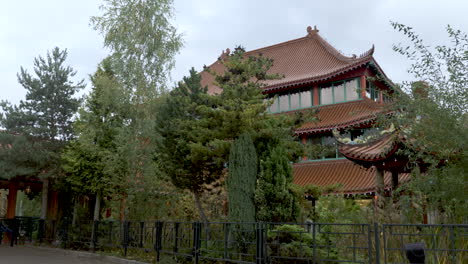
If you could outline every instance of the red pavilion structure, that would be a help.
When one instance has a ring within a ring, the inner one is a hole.
[[[387,145],[399,146],[388,141],[392,136],[380,137],[375,141],[358,144],[347,144],[336,140],[332,130],[346,134],[350,141],[368,138],[368,134],[376,134],[375,128],[372,128],[378,114],[383,112],[396,88],[374,58],[374,46],[360,55],[345,56],[320,36],[318,28],[308,27],[306,36],[281,43],[246,52],[246,56],[262,55],[273,59],[273,65],[269,71],[283,75],[285,78],[266,81],[263,93],[274,101],[268,110],[271,114],[288,113],[310,108],[316,109],[318,121],[304,124],[295,132],[304,144],[320,145],[323,150],[318,154],[309,155],[293,165],[294,183],[301,185],[312,184],[322,186],[339,184],[343,187],[339,192],[346,195],[363,194],[374,194],[383,190],[376,190],[378,181],[383,180],[383,188],[389,190],[396,187],[399,181],[407,181],[409,176],[406,171],[394,169],[402,165],[402,161],[390,169],[380,157],[383,149],[387,150]],[[208,92],[212,94],[220,93],[221,89],[214,84],[214,76],[205,70],[202,74],[202,86],[208,86]],[[222,73],[224,69],[220,60],[209,66],[211,71]],[[379,166],[372,158],[382,161]],[[393,148],[387,152],[393,154],[396,149]],[[225,56],[228,50],[220,56]],[[387,159],[394,159],[393,155]]]

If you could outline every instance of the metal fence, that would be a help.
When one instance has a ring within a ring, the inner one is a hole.
[[[224,262],[235,263],[309,263],[383,263],[387,264],[408,263],[407,257],[408,245],[424,247],[425,263],[468,263],[468,225],[444,225],[366,224],[312,223],[281,223],[179,222],[159,221],[153,222],[145,221],[87,221],[81,222],[41,220],[36,218],[23,217],[12,219],[0,219],[0,238],[5,234],[10,238],[11,246],[23,243],[50,243],[67,248],[95,250],[120,249],[125,256],[129,249],[138,250],[159,261],[163,256],[173,257],[181,262],[206,263]]]

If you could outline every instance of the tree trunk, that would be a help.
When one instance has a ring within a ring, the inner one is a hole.
[[[376,196],[376,204],[378,208],[383,208],[384,206],[385,199],[384,194],[385,183],[384,182],[384,171],[381,169],[376,168],[375,172]]]
[[[80,198],[76,197],[75,196],[74,201],[73,215],[72,222],[72,226],[75,226],[78,216],[77,214],[78,214],[79,199]]]
[[[49,182],[49,178],[48,180],[47,178],[43,180],[42,197],[41,217],[42,220],[45,220],[47,216],[47,208],[48,200]]]
[[[96,195],[96,198],[94,210],[94,221],[98,221],[99,220],[100,204],[101,195],[98,192]]]
[[[124,221],[126,217],[125,216],[126,200],[126,194],[124,194],[121,199],[120,202],[119,215],[119,219],[120,221]]]
[[[195,202],[196,206],[199,211],[201,219],[204,222],[208,222],[208,220],[206,216],[203,208],[201,202],[200,198],[201,194],[197,192],[195,193],[194,194]]]

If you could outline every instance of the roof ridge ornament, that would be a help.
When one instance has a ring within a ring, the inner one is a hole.
[[[230,54],[230,50],[228,47],[227,49],[222,51],[221,55],[219,56],[218,60],[223,60],[227,58]]]
[[[310,37],[318,33],[320,31],[318,30],[316,25],[314,25],[314,29],[313,30],[311,26],[309,26],[307,27],[307,31],[308,35],[306,35]]]

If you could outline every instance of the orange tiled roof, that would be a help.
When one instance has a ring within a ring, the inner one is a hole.
[[[296,130],[296,134],[313,133],[330,131],[335,128],[342,129],[350,127],[367,122],[369,122],[375,119],[376,115],[384,109],[383,105],[368,99],[364,99],[360,100],[318,107],[317,122],[312,122],[306,123]]]
[[[308,27],[307,32],[307,36],[278,44],[247,52],[246,56],[262,54],[274,60],[274,64],[269,72],[276,73],[284,75],[284,78],[277,80],[269,80],[265,82],[266,85],[265,90],[270,90],[315,82],[332,78],[340,74],[354,69],[372,61],[377,66],[372,56],[374,51],[373,46],[371,49],[359,56],[354,55],[350,57],[344,55],[338,51],[318,34],[318,30]],[[208,86],[209,92],[213,94],[220,92],[220,88],[214,85],[214,77],[206,71],[201,73],[203,86]],[[224,70],[224,66],[218,61],[208,67],[213,71],[221,74]]]
[[[396,139],[396,133],[391,133],[375,140],[367,143],[357,144],[344,144],[339,142],[339,150],[342,154],[348,158],[355,160],[370,161],[378,161],[387,159],[391,155],[397,150],[398,146]]]
[[[314,161],[297,163],[293,165],[294,183],[300,185],[312,184],[324,187],[335,184],[340,184],[344,187],[338,192],[348,194],[361,194],[375,192],[375,169],[371,168],[367,169],[352,162],[346,159],[339,159],[337,160]],[[384,181],[386,188],[391,188],[391,173],[386,171],[384,174]],[[400,176],[399,182],[404,182],[408,181],[410,176],[407,173],[398,175]]]

